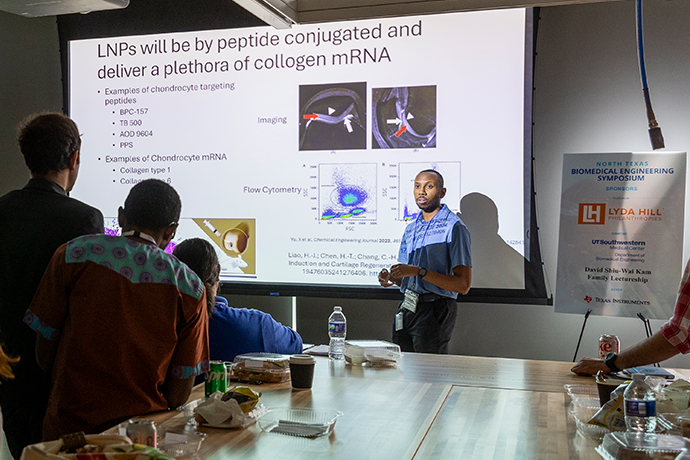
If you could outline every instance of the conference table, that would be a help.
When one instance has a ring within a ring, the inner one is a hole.
[[[516,359],[404,353],[398,367],[380,368],[355,366],[317,356],[313,388],[309,390],[293,390],[290,383],[248,385],[261,394],[260,403],[269,408],[307,408],[315,410],[335,410],[343,412],[330,435],[314,438],[305,438],[262,432],[257,424],[240,430],[197,427],[208,435],[196,457],[201,460],[338,459],[358,460],[373,459],[550,459],[601,459],[594,449],[600,443],[578,434],[574,418],[569,414],[570,400],[564,389],[565,384],[595,385],[594,378],[576,376],[569,371],[573,363]],[[182,429],[185,420],[180,412],[170,411],[146,415],[168,429]],[[190,401],[203,397],[203,384],[193,389]]]

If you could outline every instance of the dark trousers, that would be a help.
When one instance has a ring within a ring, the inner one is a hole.
[[[9,449],[14,459],[19,460],[24,446],[41,442],[42,436],[43,421],[47,405],[50,387],[50,378],[38,368],[34,361],[30,366],[28,362],[20,362],[13,371],[17,378],[0,382],[0,406],[3,418],[3,428]]]
[[[440,297],[430,301],[422,302],[423,296],[417,305],[415,314],[402,307],[402,301],[398,309],[398,313],[402,311],[403,317],[403,329],[396,331],[394,321],[392,341],[400,346],[402,352],[410,352],[447,354],[450,341],[457,317],[457,300],[445,297]]]

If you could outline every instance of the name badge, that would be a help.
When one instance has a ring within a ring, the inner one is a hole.
[[[416,311],[416,307],[419,299],[419,294],[409,289],[405,291],[402,307],[407,309],[413,313],[417,312]]]
[[[395,331],[399,331],[403,329],[403,317],[402,310],[395,315]]]

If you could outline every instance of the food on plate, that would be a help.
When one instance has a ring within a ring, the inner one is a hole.
[[[270,383],[280,383],[290,379],[289,360],[289,356],[285,355],[268,353],[248,353],[236,357],[233,366],[233,376],[240,380],[254,381],[258,381]]]

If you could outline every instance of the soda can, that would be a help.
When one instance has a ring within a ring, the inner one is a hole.
[[[126,434],[134,444],[139,444],[149,446],[156,448],[157,446],[157,431],[155,423],[149,419],[134,418],[129,421],[126,428]]]
[[[227,369],[225,363],[222,361],[209,361],[209,371],[205,373],[205,395],[208,399],[209,395],[217,391],[224,393],[227,391]]]
[[[603,334],[599,339],[599,356],[602,360],[607,354],[612,352],[616,354],[620,353],[620,342],[617,336],[613,335]]]

